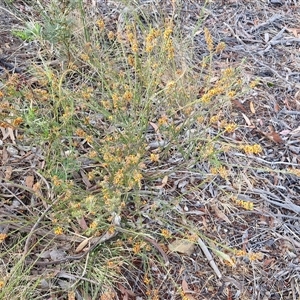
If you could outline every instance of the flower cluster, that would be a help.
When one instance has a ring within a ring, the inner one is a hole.
[[[262,148],[259,144],[255,144],[253,145],[244,145],[240,146],[240,150],[241,149],[248,155],[254,154],[258,154],[262,152]]]
[[[228,170],[223,166],[219,166],[221,167],[215,167],[211,168],[211,173],[215,175],[219,175],[223,178],[226,179],[228,176]]]
[[[157,39],[160,35],[161,34],[160,30],[152,28],[148,34],[145,39],[145,51],[148,53],[152,52],[155,47],[157,44]]]

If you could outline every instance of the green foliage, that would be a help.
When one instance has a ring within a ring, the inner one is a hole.
[[[25,28],[23,29],[17,30],[19,29],[13,29],[12,32],[13,35],[23,40],[24,41],[31,41],[36,40],[40,38],[42,33],[42,27],[39,23],[35,22],[29,22],[25,23]]]

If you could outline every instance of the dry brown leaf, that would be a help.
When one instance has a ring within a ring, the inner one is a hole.
[[[297,38],[300,37],[300,28],[287,28],[286,30],[291,33]]]
[[[114,291],[112,289],[108,288],[108,290],[101,294],[103,295],[100,296],[100,300],[114,300],[116,299],[116,295]],[[126,298],[122,298],[124,299],[128,299],[128,297]]]
[[[212,205],[212,207],[218,218],[222,219],[223,220],[228,223],[232,223],[231,222],[227,216],[216,206],[218,205]]]
[[[76,300],[75,296],[75,292],[73,291],[69,291],[68,294],[68,300]]]
[[[127,295],[127,298],[122,298],[124,299],[128,299],[128,295],[132,297],[136,297],[136,295],[131,291],[127,289],[121,284],[119,282],[118,287],[122,295]]]
[[[202,223],[205,229],[207,230],[208,228],[208,226],[206,218],[203,216],[202,219]]]
[[[90,238],[87,238],[80,243],[75,250],[75,253],[78,253],[82,251],[87,245],[92,238],[93,237],[88,237]]]
[[[156,188],[161,189],[164,187],[165,187],[166,183],[167,185],[168,180],[168,176],[167,175],[163,177],[165,178],[162,179],[162,184],[158,186],[156,186]]]
[[[183,279],[182,282],[182,289],[184,293],[185,298],[189,299],[190,300],[195,300],[195,298],[190,294],[192,293],[196,293],[194,292],[190,290],[189,291],[188,285],[185,279]]]
[[[184,254],[190,255],[193,253],[194,249],[194,243],[191,242],[187,240],[182,239],[178,239],[168,245],[169,250],[173,252],[178,252]]]
[[[270,266],[275,260],[274,258],[272,258],[264,260],[263,264],[264,268],[266,268]]]
[[[184,293],[185,291],[185,293],[189,291],[188,285],[185,279],[183,279],[182,282],[182,289]]]
[[[14,130],[11,128],[7,128],[10,138],[13,144],[16,144],[15,139]]]
[[[7,163],[9,156],[8,152],[5,146],[2,151],[2,165],[5,165]]]
[[[237,108],[245,113],[247,113],[247,111],[243,104],[239,101],[235,99],[230,101],[232,102],[232,103],[235,108]]]
[[[300,134],[300,126],[289,133],[291,134],[292,135]]]
[[[292,110],[291,106],[290,105],[289,101],[286,97],[284,100],[285,101],[283,101],[286,106],[288,110]]]
[[[276,132],[270,132],[272,133],[268,134],[269,139],[275,142],[276,143],[281,144],[279,143],[283,143],[283,141],[279,134]]]
[[[254,115],[256,112],[254,105],[252,101],[250,101],[249,107],[250,105],[250,110]]]
[[[278,103],[276,102],[275,101],[274,108],[274,110],[277,114],[280,110],[280,107]]]
[[[25,180],[25,184],[28,188],[32,188],[34,183],[34,176],[32,175],[28,175]]]
[[[219,80],[219,76],[215,76],[215,77],[210,78],[209,82],[212,83],[217,82],[215,81]]]
[[[155,132],[159,131],[159,130],[158,126],[154,123],[153,122],[149,122],[149,123],[153,128]]]
[[[165,176],[164,177],[162,181],[162,184],[165,185],[167,184],[168,180],[168,176],[167,175]]]
[[[246,115],[242,113],[242,115],[246,122],[248,126],[252,126],[252,124],[250,120]]]
[[[283,143],[283,141],[279,134],[276,132],[275,131],[273,126],[269,126],[270,131],[271,132],[267,134],[267,137],[271,140],[276,143]]]
[[[12,166],[7,166],[5,172],[5,178],[6,180],[10,180],[11,178],[12,173],[13,169]]]
[[[84,230],[87,230],[88,228],[88,226],[83,216],[81,218],[77,218],[78,223],[80,227]]]

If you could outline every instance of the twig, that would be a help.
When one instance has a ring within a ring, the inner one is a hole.
[[[155,247],[153,248],[156,248],[162,256],[165,262],[165,266],[168,266],[169,265],[169,261],[167,256],[166,254],[158,243],[153,240],[153,239],[143,236],[143,238],[146,242],[147,241]]]
[[[222,275],[214,261],[212,256],[209,251],[207,247],[204,243],[201,238],[198,238],[198,243],[200,246],[204,254],[208,260],[210,265],[218,277],[218,278],[222,278]]]
[[[276,206],[278,206],[294,212],[294,213],[299,214],[300,212],[300,206],[297,205],[292,203],[282,203],[275,201],[271,200],[267,197],[260,194],[261,199],[262,198],[268,202]]]
[[[0,5],[0,9],[2,9],[2,10],[16,18],[18,20],[22,22],[24,21],[22,19],[18,17],[14,14],[8,10],[1,6]]]
[[[272,45],[282,44],[291,43],[300,43],[300,38],[284,38],[284,39],[272,41],[269,43]]]
[[[265,22],[259,24],[255,26],[250,29],[250,33],[254,33],[252,32],[256,31],[262,27],[269,25],[275,21],[283,17],[282,15],[276,14],[274,15]]]

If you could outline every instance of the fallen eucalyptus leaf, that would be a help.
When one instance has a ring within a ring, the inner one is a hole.
[[[169,250],[173,252],[178,252],[184,254],[190,255],[193,253],[194,249],[194,243],[191,242],[187,240],[182,239],[178,240],[180,239],[176,240],[175,241],[168,245]]]

